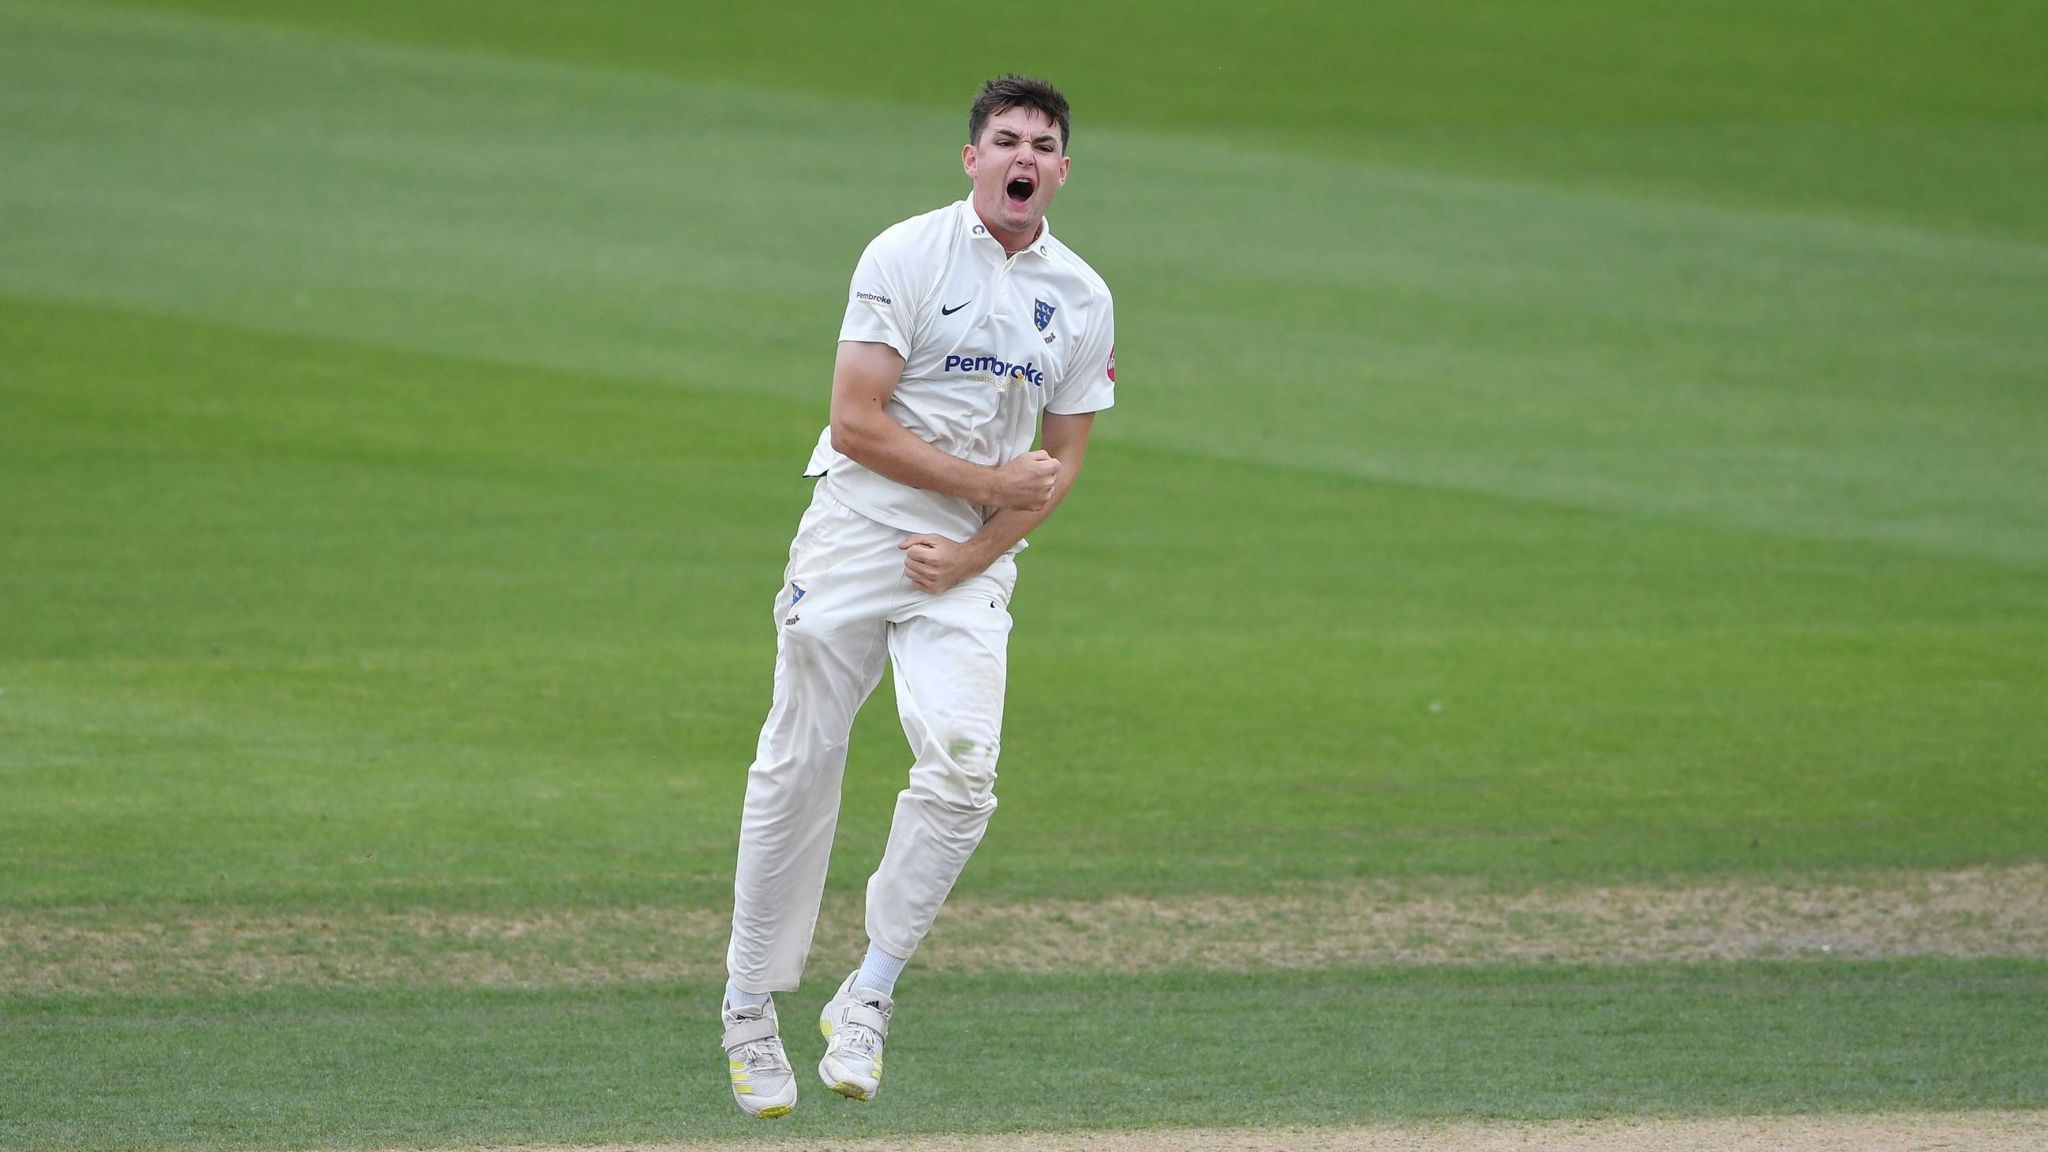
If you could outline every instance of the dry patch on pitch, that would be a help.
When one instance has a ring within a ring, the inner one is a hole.
[[[1731,1150],[1770,1150],[1774,1152],[1927,1152],[1938,1148],[1979,1152],[2037,1152],[2048,1145],[2048,1112],[1967,1112],[1781,1117],[1520,1122],[1475,1122],[1309,1129],[1187,1129],[1135,1132],[1023,1133],[988,1136],[937,1136],[815,1141],[764,1139],[775,1146],[854,1152],[1234,1152],[1727,1152]],[[578,1152],[725,1152],[733,1146],[691,1143],[582,1149]],[[525,1152],[569,1152],[565,1150],[521,1149]]]
[[[928,965],[1018,970],[1303,969],[1352,966],[1497,963],[1622,964],[1828,957],[1867,959],[1920,956],[1959,958],[2048,956],[2048,865],[1950,872],[1886,872],[1835,881],[1773,884],[1749,880],[1679,886],[1609,886],[1494,893],[1477,884],[1376,882],[1287,895],[986,906],[935,933]]]
[[[1504,893],[1457,881],[1364,882],[1264,895],[1012,903],[954,901],[920,954],[919,969],[934,972],[1134,972],[1195,969],[1224,971],[1488,963],[1621,964],[1803,958],[2048,957],[2048,864],[1945,872],[1890,871],[1802,882],[1723,881],[1685,885],[1597,886]],[[640,907],[542,910],[520,915],[364,911],[304,916],[224,912],[151,920],[85,908],[0,913],[0,994],[197,991],[270,985],[548,987],[715,979],[723,975],[725,908]],[[864,943],[857,897],[827,902],[813,955],[829,968],[857,957]]]

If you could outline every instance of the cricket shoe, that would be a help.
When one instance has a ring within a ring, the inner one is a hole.
[[[883,1069],[883,1052],[893,1005],[891,997],[873,989],[853,987],[858,971],[848,976],[821,1013],[820,1028],[828,1047],[819,1067],[821,1079],[833,1091],[850,1099],[864,1101],[874,1099]]]
[[[796,1078],[780,1040],[778,1018],[772,1000],[761,1005],[735,1008],[728,1004],[723,1008],[724,1046],[728,1059],[732,1091],[736,1102],[748,1115],[771,1120],[791,1113],[797,1098]]]

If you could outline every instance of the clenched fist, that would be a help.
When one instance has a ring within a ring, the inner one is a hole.
[[[1007,461],[996,468],[992,489],[996,505],[1005,509],[1036,511],[1045,507],[1051,499],[1060,469],[1060,462],[1044,450],[1037,450]]]
[[[972,545],[934,534],[913,534],[898,545],[905,554],[905,573],[915,587],[929,594],[937,595],[976,575],[987,567],[988,562]]]

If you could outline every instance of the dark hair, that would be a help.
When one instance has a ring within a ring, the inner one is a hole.
[[[1060,129],[1062,151],[1066,146],[1070,131],[1070,118],[1068,102],[1062,93],[1049,82],[1014,74],[1006,74],[984,84],[971,105],[968,124],[970,144],[976,144],[990,116],[1011,108],[1031,108],[1045,113]]]

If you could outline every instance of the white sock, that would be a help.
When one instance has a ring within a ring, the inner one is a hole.
[[[756,1006],[768,1003],[771,998],[770,994],[745,992],[729,981],[726,986],[725,995],[727,1004],[733,1008],[742,1008]]]
[[[895,984],[907,964],[906,960],[895,957],[871,942],[862,965],[853,982],[854,987],[870,989],[892,997]]]

